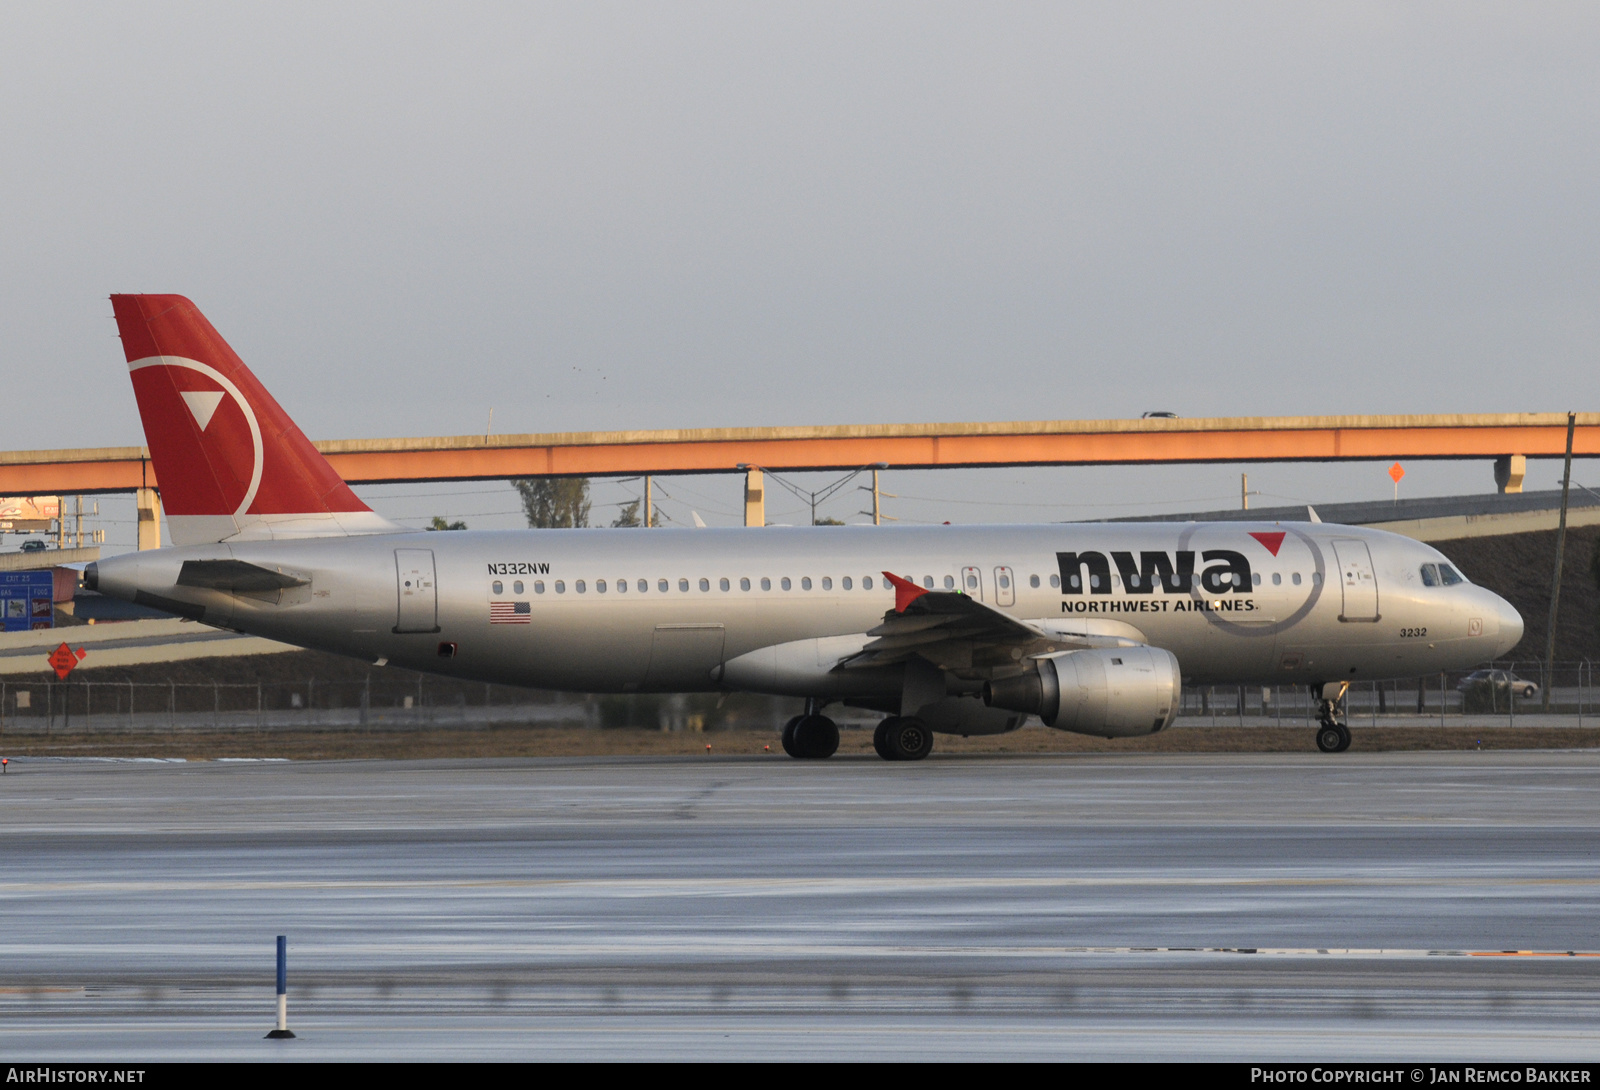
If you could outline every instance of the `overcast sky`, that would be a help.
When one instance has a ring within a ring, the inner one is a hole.
[[[6,449],[140,443],[143,439],[105,296],[114,291],[180,292],[194,299],[312,437],[460,434],[498,432],[895,421],[1126,417],[1161,408],[1184,416],[1587,409],[1600,346],[1600,6],[1580,4],[562,4],[145,4],[0,4],[0,370],[7,394]],[[1237,468],[893,474],[907,517],[987,521],[1161,510],[1238,494]],[[1380,498],[1392,490],[1382,465],[1252,469],[1269,498]],[[449,507],[486,525],[515,524],[509,491],[367,490],[398,517]],[[1402,489],[1417,494],[1490,489],[1488,466],[1415,466]],[[706,521],[737,521],[738,482],[678,482],[703,491]],[[1529,486],[1551,487],[1559,470],[1538,464]]]

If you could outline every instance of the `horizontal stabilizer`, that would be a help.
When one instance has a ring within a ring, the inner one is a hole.
[[[285,589],[309,584],[309,579],[235,559],[184,560],[176,585],[238,592],[259,592]]]

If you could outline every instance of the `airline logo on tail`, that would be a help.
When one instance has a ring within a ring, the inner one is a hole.
[[[394,531],[400,529],[370,511],[355,495],[188,298],[174,295],[113,295],[112,301],[173,541],[181,545],[241,538],[320,536]]]

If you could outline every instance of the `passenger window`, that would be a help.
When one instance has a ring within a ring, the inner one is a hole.
[[[1274,572],[1272,576],[1272,580],[1274,587],[1282,584],[1282,577],[1281,573]]]
[[[524,585],[522,581],[519,580],[514,582],[513,589],[515,594],[520,595],[524,593]]]
[[[1035,574],[1030,576],[1029,584],[1031,588],[1036,589],[1040,587],[1040,580],[1039,575]]]
[[[534,582],[534,594],[541,594],[545,593],[545,585],[542,580],[539,580]]]
[[[1260,573],[1252,573],[1252,581],[1254,586],[1259,587],[1262,583],[1262,577]]]
[[[1060,578],[1058,574],[1054,574],[1049,577],[1049,583],[1051,587],[1059,589],[1060,585]],[[1076,582],[1074,582],[1073,586],[1077,586]]]
[[[689,580],[681,577],[678,581],[678,588],[680,592],[687,592],[689,589]],[[661,588],[664,592],[667,589],[666,580],[662,580],[662,584]]]
[[[1439,567],[1442,584],[1448,586],[1466,582],[1465,578],[1458,573],[1451,565],[1445,564],[1441,564]]]
[[[976,574],[968,574],[965,579],[966,585],[969,590],[975,590],[978,586],[978,580]]]
[[[1421,565],[1421,576],[1423,585],[1427,587],[1434,587],[1439,585],[1438,573],[1438,569],[1436,565],[1430,563]]]
[[[1070,584],[1072,588],[1076,590],[1081,588],[1081,576],[1078,574],[1073,574],[1070,578]],[[1094,576],[1096,584],[1098,583],[1098,578]]]
[[[1312,579],[1313,585],[1321,585],[1322,581],[1322,574],[1314,572],[1312,575]]]
[[[740,577],[740,589],[743,591],[749,591],[751,588],[751,583],[748,577]]]
[[[934,578],[930,575],[924,575],[923,584],[925,588],[930,590],[934,588]]]
[[[847,576],[842,578],[841,586],[843,590],[848,591],[852,589],[852,578]]]
[[[617,580],[616,585],[618,593],[626,593],[628,589],[628,581],[626,578]]]
[[[1302,578],[1300,573],[1296,572],[1291,574],[1291,581],[1293,585],[1298,586],[1302,584]]]
[[[821,581],[821,589],[825,590],[831,590],[833,585],[831,577],[823,577]]]
[[[503,594],[503,582],[497,580],[492,583],[492,592],[497,595]]]
[[[787,591],[791,590],[791,581],[789,577],[782,577],[780,584],[782,590]]]
[[[761,589],[764,591],[770,591],[772,588],[771,580],[767,577],[762,577],[760,581]],[[744,582],[742,579],[742,585]]]
[[[708,592],[710,589],[710,583],[708,578],[701,578],[699,581],[699,589],[703,592]]]
[[[601,594],[606,593],[607,585],[605,580],[596,580],[596,592]]]
[[[953,590],[955,585],[954,576],[946,575],[943,580],[944,589],[948,591]]]
[[[873,589],[873,578],[870,576],[865,576],[862,581],[862,588],[865,590],[869,590]]]
[[[582,594],[586,592],[586,584],[584,580],[577,580],[574,585],[575,593]]]
[[[1100,577],[1096,574],[1091,574],[1090,581],[1091,589],[1097,589],[1100,585]],[[1075,583],[1078,577],[1074,575]]]
[[[554,582],[554,589],[557,594],[561,594],[565,592],[565,583],[561,579]]]
[[[1011,585],[1011,580],[1009,575],[1002,573],[1000,576],[998,581],[1001,589],[1010,589]]]
[[[657,583],[658,592],[665,593],[669,591],[669,582],[665,579],[659,579]]]
[[[801,582],[801,590],[808,591],[812,589],[812,581],[810,577],[802,577]]]
[[[730,580],[726,577],[721,577],[719,580],[719,589],[725,592],[730,589]]]

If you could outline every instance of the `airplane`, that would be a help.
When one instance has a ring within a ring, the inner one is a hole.
[[[833,703],[885,714],[873,736],[878,755],[891,762],[926,758],[938,732],[978,736],[1015,730],[1032,716],[1051,728],[1110,738],[1147,736],[1173,724],[1184,684],[1308,685],[1319,707],[1315,744],[1326,753],[1350,747],[1342,700],[1349,683],[1465,669],[1501,655],[1520,640],[1524,622],[1509,602],[1469,581],[1438,549],[1388,532],[1316,522],[1122,523],[980,526],[468,531],[432,534],[397,526],[363,504],[189,299],[174,295],[113,295],[111,299],[174,545],[111,557],[86,567],[86,587],[210,625],[386,665],[460,678],[557,690],[620,693],[741,691],[804,698],[804,712],[784,724],[782,746],[793,758],[826,759],[838,749],[838,725],[823,712]]]

